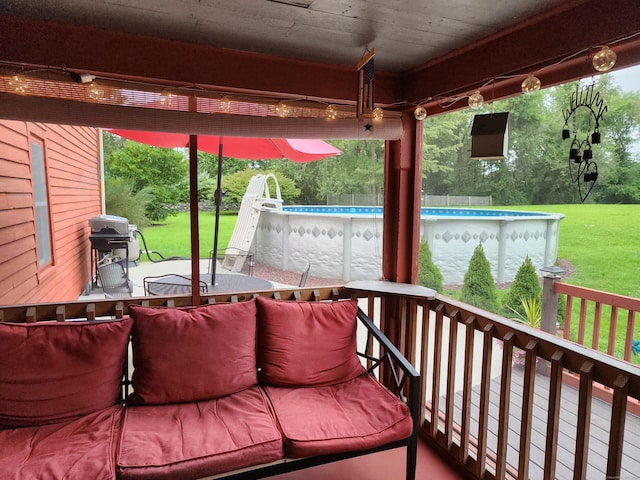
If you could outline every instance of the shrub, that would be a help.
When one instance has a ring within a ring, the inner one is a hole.
[[[150,225],[150,221],[145,212],[148,205],[153,201],[153,197],[150,193],[148,188],[143,189],[134,194],[133,192],[134,184],[133,180],[122,177],[115,177],[107,176],[105,179],[105,197],[106,213],[127,218],[129,223],[137,225],[140,228]]]
[[[178,214],[178,209],[176,205],[178,197],[175,190],[165,186],[159,185],[145,187],[152,199],[147,205],[145,211],[146,216],[153,222],[162,222],[169,216]]]
[[[223,202],[226,206],[234,206],[236,209],[240,206],[248,185],[253,176],[260,174],[266,175],[270,173],[274,173],[278,181],[283,201],[286,202],[298,198],[300,191],[292,180],[278,172],[274,172],[249,168],[232,174],[223,176],[222,180]],[[273,181],[269,180],[267,184],[270,190],[271,198],[276,198],[276,194]]]
[[[534,328],[539,328],[541,321],[541,304],[538,299],[531,297],[526,298],[524,296],[521,300],[521,305],[524,315],[514,308],[508,307],[516,315],[515,319]]]
[[[468,269],[464,277],[461,295],[461,301],[497,314],[499,309],[495,284],[491,273],[490,266],[483,249],[482,244],[478,244],[470,260]]]
[[[524,261],[519,268],[517,273],[504,300],[504,314],[510,317],[514,311],[520,316],[526,316],[526,314],[523,301],[528,301],[533,300],[539,304],[541,300],[542,289],[535,268],[527,254]]]
[[[432,259],[432,254],[428,242],[425,240],[421,240],[420,244],[418,266],[418,283],[423,286],[430,288],[439,292],[442,291],[443,285],[443,276],[440,270],[434,263]]]

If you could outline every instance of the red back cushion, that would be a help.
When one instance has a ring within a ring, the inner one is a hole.
[[[125,356],[132,323],[131,318],[119,321],[99,322],[67,322],[16,324],[0,324],[0,427],[12,427],[35,426],[59,422],[97,411],[116,404],[120,396]]]
[[[353,300],[326,303],[313,302],[281,301],[258,297],[257,301],[258,305],[258,364],[261,369],[259,376],[260,381],[273,386],[312,386],[329,385],[350,380],[362,374],[364,370],[356,353],[356,324],[357,302]]]
[[[256,384],[256,303],[252,300],[245,302],[218,304],[187,308],[171,308],[130,306],[129,311],[135,321],[133,331],[133,354],[134,368],[133,381],[134,393],[127,402],[131,404],[154,404],[175,403],[211,399],[235,393]]]

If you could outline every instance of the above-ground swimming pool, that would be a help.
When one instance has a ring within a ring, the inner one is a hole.
[[[266,210],[261,212],[253,247],[258,261],[276,268],[293,271],[302,271],[308,262],[312,263],[311,275],[344,280],[376,280],[382,278],[382,207],[318,206],[291,206],[276,210]],[[511,282],[527,254],[536,268],[553,265],[557,258],[559,227],[563,215],[538,212],[459,208],[423,208],[421,214],[421,237],[429,242],[434,262],[442,272],[445,284],[462,284],[473,250],[481,243],[491,267],[495,283]]]

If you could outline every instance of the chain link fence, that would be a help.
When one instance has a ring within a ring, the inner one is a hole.
[[[455,206],[492,206],[492,196],[464,196],[442,195],[422,195],[422,206],[444,207]],[[326,203],[328,205],[372,206],[381,206],[383,203],[383,193],[378,194],[354,194],[328,195]]]

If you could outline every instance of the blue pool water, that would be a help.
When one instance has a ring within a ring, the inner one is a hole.
[[[437,208],[423,207],[421,210],[421,217],[499,217],[509,216],[514,217],[534,217],[548,214],[537,212],[502,210],[479,209],[457,208]],[[383,207],[340,206],[284,206],[283,211],[291,213],[298,213],[326,215],[383,215]]]

